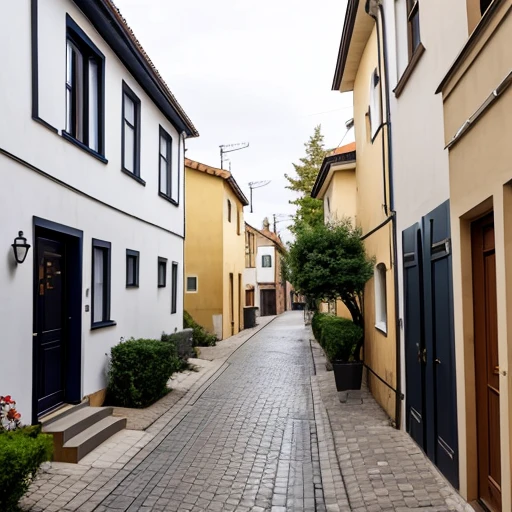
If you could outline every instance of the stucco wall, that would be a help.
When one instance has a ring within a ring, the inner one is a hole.
[[[500,421],[502,510],[512,509],[511,454],[512,423],[510,419],[512,395],[508,371],[512,362],[512,352],[509,346],[512,329],[512,267],[510,263],[510,253],[512,249],[512,191],[509,183],[512,178],[512,117],[512,87],[509,87],[495,103],[449,151],[454,294],[454,312],[459,439],[460,489],[463,496],[469,499],[478,498],[475,392],[473,316],[473,293],[471,257],[471,221],[494,209],[498,327],[498,352],[500,375]],[[459,128],[478,108],[509,72],[512,66],[512,48],[510,44],[512,29],[512,2],[508,0],[501,7],[444,91],[445,141],[449,142]]]
[[[245,225],[242,205],[227,182],[223,181],[223,275],[224,290],[223,299],[223,339],[237,333],[243,328],[243,307],[245,303],[245,287],[243,281],[243,274],[245,267]],[[231,325],[230,312],[230,295],[229,274],[233,273],[233,326]],[[227,203],[228,199],[231,203],[231,222],[228,221]],[[239,221],[239,233],[237,229],[237,214],[240,216]],[[239,283],[239,276],[241,280]]]
[[[382,129],[372,143],[367,113],[369,104],[370,78],[374,70],[378,66],[377,51],[377,34],[374,28],[362,56],[354,86],[354,112],[357,161],[355,174],[357,187],[357,225],[361,227],[363,234],[368,233],[387,218],[382,206],[385,202],[382,163],[382,142],[386,132]],[[375,258],[375,264],[383,263],[386,267],[387,313],[387,333],[383,333],[375,327],[374,280],[370,279],[365,288],[364,316],[365,320],[365,363],[391,386],[396,387],[396,345],[394,317],[394,284],[391,257],[392,238],[390,223],[370,236],[365,241],[365,246],[369,257]],[[395,414],[395,394],[374,376],[369,372],[368,381],[372,392],[377,400],[392,418]],[[389,190],[388,182],[385,190]]]
[[[257,252],[256,260],[257,278],[258,283],[275,283],[275,277],[276,253],[274,245],[268,245],[264,246],[258,245]],[[262,267],[262,257],[265,255],[271,255],[271,267]]]
[[[185,281],[187,276],[197,276],[198,289],[197,293],[185,292],[185,308],[193,317],[196,321],[210,331],[214,332],[213,315],[223,315],[223,295],[224,291],[223,270],[223,218],[222,203],[224,199],[222,179],[186,167],[186,227],[185,250]]]

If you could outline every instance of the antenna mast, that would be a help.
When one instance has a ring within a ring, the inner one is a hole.
[[[270,180],[266,180],[268,181],[249,182],[250,194],[250,213],[253,213],[253,199],[252,201],[253,193],[253,189],[255,189],[263,187],[267,185],[272,181]]]
[[[224,158],[224,154],[244,149],[248,147],[249,147],[249,142],[245,142],[241,143],[237,143],[233,144],[221,145],[219,146],[220,150],[221,168],[222,170],[224,163],[225,159]],[[225,149],[227,148],[232,148],[230,149]]]

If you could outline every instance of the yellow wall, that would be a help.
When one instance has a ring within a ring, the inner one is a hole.
[[[223,310],[223,234],[223,213],[222,206],[224,197],[223,180],[205,173],[186,168],[186,204],[185,269],[185,283],[184,300],[185,310],[189,312],[197,322],[210,331],[214,333],[213,316],[222,314]],[[186,293],[186,276],[198,276],[198,293]]]
[[[496,265],[498,334],[498,350],[500,374],[500,421],[502,510],[512,510],[512,476],[511,472],[512,430],[512,380],[509,373],[512,368],[512,264],[512,191],[510,183],[512,179],[512,85],[474,124],[472,128],[449,150],[451,219],[453,258],[454,315],[456,359],[457,404],[459,439],[460,492],[467,500],[478,498],[475,392],[475,369],[473,327],[473,301],[471,255],[471,222],[488,211],[494,210]],[[463,123],[471,116],[512,69],[512,46],[510,42],[512,31],[512,0],[505,0],[500,6],[466,58],[443,90],[445,121],[445,141],[449,142]]]
[[[362,56],[354,86],[354,118],[356,142],[357,225],[361,227],[363,234],[368,233],[387,218],[383,207],[384,201],[384,191],[382,161],[382,145],[386,135],[386,129],[381,129],[372,144],[367,113],[370,99],[370,77],[378,64],[376,28],[374,28]],[[387,334],[375,328],[374,279],[369,280],[365,288],[364,304],[365,328],[365,362],[392,387],[396,388],[396,342],[394,296],[394,278],[392,256],[392,231],[391,222],[364,240],[368,255],[375,258],[375,264],[383,263],[386,268],[387,314]],[[392,418],[395,414],[395,394],[385,385],[369,372],[368,377],[369,386],[376,399]],[[385,87],[383,75],[380,83]],[[389,191],[389,184],[386,182],[386,190]],[[381,119],[385,119],[384,112]]]
[[[243,307],[245,303],[245,286],[243,280],[243,274],[245,266],[245,224],[243,214],[243,207],[228,184],[222,179],[223,188],[222,225],[223,225],[222,248],[223,253],[222,280],[224,284],[223,302],[223,339],[239,332],[243,326]],[[230,273],[233,273],[233,324],[231,320]],[[228,221],[228,199],[231,203],[231,222]],[[238,233],[237,215],[239,215],[239,231]],[[239,275],[241,280],[239,285]]]

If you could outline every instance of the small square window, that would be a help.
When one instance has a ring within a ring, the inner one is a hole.
[[[272,262],[271,255],[263,255],[262,258],[262,267],[266,268],[270,268],[272,266]]]
[[[167,265],[167,259],[159,257],[158,260],[158,287],[161,288],[166,287]]]
[[[126,254],[126,287],[139,287],[139,251],[136,251],[127,249]]]
[[[197,287],[198,281],[197,276],[187,276],[187,287],[186,291],[189,292],[197,292]]]

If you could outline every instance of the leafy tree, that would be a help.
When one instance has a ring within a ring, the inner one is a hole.
[[[295,242],[291,245],[288,258],[292,282],[296,290],[315,301],[326,301],[340,299],[346,306],[350,313],[355,324],[364,329],[363,312],[363,293],[365,284],[373,275],[374,261],[367,256],[361,237],[360,229],[354,227],[349,219],[344,219],[336,223],[319,225],[300,230],[297,234]],[[359,354],[359,346],[354,353]]]
[[[321,126],[319,125],[314,128],[314,133],[305,145],[306,151],[306,156],[300,159],[301,164],[293,164],[297,177],[290,176],[286,173],[285,176],[289,183],[286,188],[299,193],[299,197],[288,202],[297,206],[297,210],[294,219],[294,224],[289,228],[296,234],[306,226],[313,227],[323,224],[323,204],[322,200],[312,198],[310,194],[315,182],[323,161],[327,153],[324,148],[323,137],[321,133]]]

